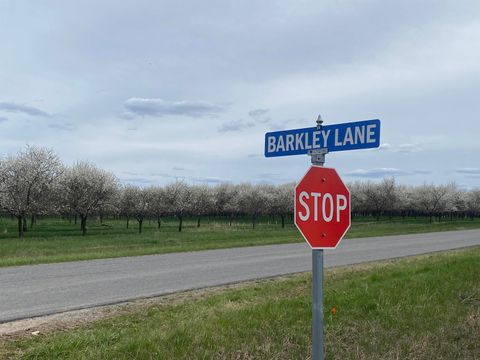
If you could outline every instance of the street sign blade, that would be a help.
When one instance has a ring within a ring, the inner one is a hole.
[[[293,155],[307,154],[309,150],[327,148],[329,152],[353,150],[360,149],[375,148],[380,146],[380,119],[369,120],[338,124],[326,125],[319,130],[315,127],[288,130],[271,132],[265,134],[265,157],[275,157]]]

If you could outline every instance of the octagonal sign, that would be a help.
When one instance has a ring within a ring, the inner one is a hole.
[[[327,249],[336,248],[339,243],[349,228],[351,223],[350,200],[350,192],[337,173],[335,169],[316,166],[311,166],[305,175],[295,187],[295,224],[312,249]]]

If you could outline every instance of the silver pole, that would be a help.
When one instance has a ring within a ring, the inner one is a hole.
[[[324,335],[323,330],[324,326],[323,305],[323,282],[324,254],[323,249],[313,249],[312,252],[312,360],[324,360]],[[317,150],[310,150],[309,153],[312,165],[323,166],[325,161],[325,156],[328,152],[328,149],[319,149]],[[317,129],[320,130],[323,122],[319,114],[317,121]]]
[[[314,249],[312,252],[312,360],[324,360],[324,343],[323,324],[324,320],[323,315],[323,249]]]

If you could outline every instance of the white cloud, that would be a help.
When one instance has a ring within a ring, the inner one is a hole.
[[[215,184],[222,183],[231,182],[231,179],[220,177],[216,177],[208,176],[204,177],[200,176],[178,175],[173,175],[161,173],[145,173],[123,172],[130,177],[120,177],[120,181],[125,184],[132,184],[141,186],[148,185],[153,185],[161,183],[170,183],[175,181],[176,179],[183,180],[191,184]]]
[[[269,111],[269,109],[264,109],[258,108],[260,109],[255,109],[248,112],[248,115],[257,122],[262,123],[267,123],[271,121],[271,118],[266,116],[265,116]]]
[[[480,175],[480,168],[460,168],[455,170],[457,173],[469,175]]]
[[[425,170],[402,170],[395,168],[376,168],[372,169],[357,169],[346,173],[345,175],[350,177],[371,178],[380,178],[394,176],[424,175],[432,173],[431,171]]]
[[[393,145],[389,143],[383,143],[377,148],[371,150],[374,151],[388,151],[393,152],[402,153],[406,154],[419,152],[423,150],[422,146],[418,144],[406,143],[405,144]]]
[[[21,113],[32,116],[50,117],[50,115],[46,112],[38,108],[22,104],[17,103],[5,102],[0,102],[0,111],[3,111],[13,113]]]
[[[124,103],[125,107],[130,113],[142,116],[155,116],[160,117],[168,115],[176,115],[192,117],[209,117],[216,116],[225,111],[225,106],[222,106],[202,101],[186,101],[186,100],[170,102],[159,98],[130,98]]]
[[[423,150],[422,147],[416,144],[412,144],[409,143],[405,144],[401,144],[397,146],[396,151],[400,152],[401,153],[413,153],[418,152]]]
[[[254,109],[248,112],[249,116],[254,117],[252,118],[257,118],[262,116],[269,112],[269,109],[265,109],[259,108],[258,109]]]
[[[240,131],[245,129],[254,127],[256,125],[252,122],[250,122],[243,120],[235,120],[237,121],[226,122],[221,125],[218,130],[219,133],[233,132]]]
[[[372,150],[378,151],[389,150],[392,148],[392,145],[388,143],[383,143],[377,148]]]
[[[71,131],[75,130],[76,126],[72,123],[67,122],[65,123],[52,123],[48,125],[49,128],[66,131]]]
[[[301,71],[288,73],[260,86],[259,93],[266,95],[259,98],[264,103],[279,106],[305,104],[321,100],[322,105],[334,104],[340,101],[346,103],[357,97],[368,98],[391,96],[404,96],[410,92],[421,93],[429,90],[436,86],[447,86],[459,80],[479,76],[480,51],[477,46],[477,35],[480,31],[480,23],[477,20],[460,24],[435,24],[422,33],[415,31],[417,29],[408,29],[392,44],[383,48],[374,50],[375,56],[362,58],[360,61],[352,62],[334,69],[318,69],[314,71]]]

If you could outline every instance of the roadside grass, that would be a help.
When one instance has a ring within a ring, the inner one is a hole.
[[[101,320],[71,331],[58,330],[22,339],[0,341],[0,359],[309,359],[311,349],[311,274],[301,274],[292,276],[261,281],[175,304],[157,305],[134,310],[129,314],[106,320]],[[327,270],[325,280],[325,329],[326,359],[480,359],[480,247],[466,249],[391,261]]]
[[[195,219],[186,219],[182,233],[178,232],[176,219],[164,219],[159,230],[155,221],[145,221],[142,235],[138,233],[135,220],[131,221],[129,230],[124,220],[105,220],[103,224],[93,219],[88,222],[88,234],[82,237],[78,226],[61,219],[40,219],[33,229],[28,230],[24,238],[18,239],[16,229],[16,221],[8,218],[0,218],[0,267],[10,266],[129,256],[248,246],[302,242],[301,236],[292,223],[287,223],[284,229],[277,223],[268,219],[262,219],[257,224],[256,228],[252,229],[249,219],[238,219],[230,226],[227,220],[213,220],[203,219],[201,226],[197,228]],[[467,229],[480,228],[480,219],[445,220],[429,223],[428,219],[420,218],[400,218],[375,220],[371,218],[354,219],[352,226],[347,235],[349,238]]]

